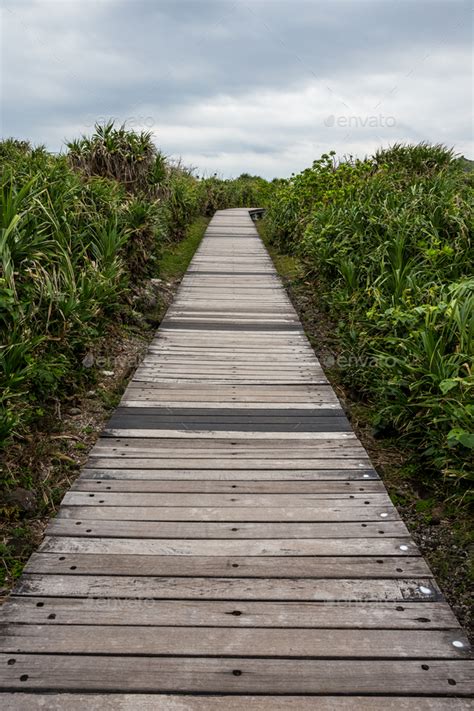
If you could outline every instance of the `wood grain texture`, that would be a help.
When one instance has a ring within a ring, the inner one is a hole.
[[[334,658],[347,658],[347,647],[351,648],[353,658],[407,658],[425,658],[428,648],[430,658],[461,659],[466,656],[470,646],[458,630],[393,630],[258,628],[175,626],[147,626],[135,625],[132,634],[129,626],[119,625],[104,627],[99,624],[53,625],[10,623],[1,627],[0,651],[10,653],[23,652],[35,654],[77,654],[174,656],[178,655],[216,657],[224,656]],[[465,645],[460,650],[452,645],[456,640]]]
[[[87,522],[77,519],[57,518],[50,522],[46,530],[48,536],[76,536],[82,538],[94,537],[156,539],[180,538],[187,539],[256,539],[261,540],[278,538],[291,539],[362,538],[398,537],[404,539],[409,535],[404,523],[400,521],[386,521],[382,523],[281,523],[257,523],[241,522],[235,523],[176,522],[121,521],[119,527],[115,521],[87,519]]]
[[[419,660],[345,660],[312,660],[240,658],[236,657],[221,659],[193,657],[146,657],[146,663],[142,657],[125,656],[26,654],[0,655],[0,666],[3,672],[0,682],[3,688],[12,690],[39,689],[105,691],[147,691],[203,693],[349,694],[425,694],[466,696],[472,692],[472,662],[461,660],[434,660],[429,657]],[[14,663],[7,664],[9,659],[14,659]]]
[[[195,599],[240,601],[245,600],[344,602],[376,602],[383,601],[420,603],[420,616],[424,615],[424,603],[441,599],[441,594],[434,580],[429,577],[421,578],[400,577],[396,578],[373,577],[369,578],[276,578],[180,576],[122,575],[108,575],[102,571],[97,574],[70,574],[65,565],[64,572],[43,574],[25,573],[19,582],[15,592],[19,595],[57,597],[90,597],[115,601],[119,599],[141,601],[160,599]]]
[[[367,696],[300,696],[238,695],[228,694],[224,697],[201,695],[197,696],[173,694],[119,694],[115,693],[101,694],[62,693],[56,695],[40,693],[26,693],[18,692],[10,694],[3,700],[7,703],[2,707],[7,711],[15,711],[19,709],[61,711],[82,711],[86,708],[90,711],[154,711],[220,711],[224,708],[230,711],[286,711],[290,708],[294,711],[370,711],[433,711],[467,711],[473,707],[468,699],[412,696],[407,697]]]
[[[0,609],[0,619],[22,623],[50,625],[82,625],[86,619],[89,624],[99,625],[228,627],[271,628],[300,628],[377,629],[417,630],[436,629],[454,630],[457,626],[456,619],[446,602],[424,603],[421,610],[419,603],[378,602],[364,603],[338,602],[290,602],[179,600],[147,600],[145,605],[141,599],[59,598],[14,596]],[[107,640],[107,631],[102,633]]]

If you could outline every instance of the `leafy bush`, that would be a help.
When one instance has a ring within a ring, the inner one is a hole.
[[[126,286],[123,261],[119,254],[127,236],[118,228],[115,210],[120,204],[120,190],[110,190],[105,200],[102,187],[100,200],[90,184],[85,188],[81,178],[69,168],[65,157],[54,157],[39,149],[32,150],[21,144],[15,151],[10,144],[7,148],[0,180],[0,325],[2,333],[0,356],[0,377],[2,434],[6,434],[24,417],[33,414],[35,405],[41,398],[51,395],[70,368],[75,352],[96,335],[100,318],[114,311]]]
[[[165,189],[167,198],[166,203],[166,211],[169,236],[173,239],[181,239],[184,235],[187,225],[199,214],[200,210],[198,191],[198,182],[191,173],[178,166],[170,167],[165,183]]]
[[[338,322],[338,336],[351,364],[343,376],[375,404],[375,423],[381,432],[397,432],[415,446],[428,466],[449,476],[464,477],[471,473],[473,440],[472,368],[474,325],[474,296],[472,238],[474,187],[472,173],[466,173],[463,164],[445,147],[422,144],[415,146],[396,145],[364,161],[335,162],[333,155],[326,155],[301,174],[281,183],[270,201],[267,220],[271,236],[280,249],[297,253],[303,260],[311,277],[319,282],[321,298]]]

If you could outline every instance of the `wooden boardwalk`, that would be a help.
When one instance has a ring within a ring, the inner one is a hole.
[[[473,688],[468,642],[354,433],[308,342],[246,209],[217,212],[163,323],[79,478],[68,492],[38,551],[32,555],[18,586],[3,609],[1,680],[3,709],[145,709],[177,711],[387,710],[468,709]]]

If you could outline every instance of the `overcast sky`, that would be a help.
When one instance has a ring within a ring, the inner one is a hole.
[[[299,171],[326,151],[362,156],[394,141],[429,141],[446,143],[468,157],[473,157],[472,114],[472,35],[473,5],[467,0],[166,0],[2,0],[2,136],[30,139],[58,152],[66,140],[90,131],[96,119],[113,117],[137,129],[151,130],[163,152],[196,167],[199,174],[217,172],[224,176],[235,176],[245,171],[275,178]]]

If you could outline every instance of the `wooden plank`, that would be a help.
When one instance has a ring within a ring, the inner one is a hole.
[[[403,539],[410,535],[403,521],[395,521],[359,523],[253,523],[243,522],[235,523],[179,522],[130,521],[113,521],[88,519],[87,523],[77,519],[55,518],[48,524],[46,535],[53,536],[107,537],[130,538],[160,538],[221,539],[227,538],[242,539],[270,539],[277,538],[294,539],[356,538],[360,536],[365,539],[378,538],[382,536]]]
[[[142,599],[128,600],[119,599],[18,597],[12,597],[0,611],[0,618],[13,622],[49,625],[81,625],[86,619],[89,624],[104,625],[119,625],[241,627],[307,628],[372,629],[447,629],[461,634],[457,621],[448,605],[441,602],[406,602],[402,605],[396,602],[347,603],[341,602],[277,602],[182,600],[158,600],[148,599],[144,605]]]
[[[63,501],[66,505],[86,506],[99,504],[103,506],[166,507],[191,507],[195,508],[206,507],[253,507],[264,508],[269,507],[308,508],[312,506],[320,505],[324,508],[333,507],[340,509],[348,507],[357,508],[364,506],[388,506],[391,502],[386,492],[355,492],[351,494],[336,493],[274,494],[255,494],[233,493],[229,494],[181,493],[146,493],[114,492],[105,490],[95,491],[70,491],[64,496]]]
[[[208,450],[202,447],[193,447],[188,445],[193,441],[186,440],[187,447],[179,448],[171,446],[161,447],[160,440],[142,440],[138,440],[137,445],[129,444],[125,446],[116,445],[115,440],[99,440],[91,452],[91,457],[113,457],[142,458],[193,459],[228,458],[258,460],[266,459],[271,461],[283,457],[286,461],[294,459],[346,459],[359,461],[368,457],[360,447],[340,447],[325,445],[318,448],[304,448],[278,452],[267,447],[238,445],[230,443],[228,447],[213,447]]]
[[[193,393],[189,393],[188,398],[183,400],[176,396],[174,400],[166,399],[170,397],[169,393],[163,394],[163,399],[158,399],[158,394],[154,397],[133,392],[129,397],[125,396],[120,403],[122,407],[174,407],[178,405],[185,408],[190,408],[198,405],[203,409],[211,410],[216,406],[216,402],[220,402],[222,407],[230,409],[234,408],[245,409],[257,409],[271,411],[282,406],[277,397],[264,399],[255,397],[241,400],[237,398],[233,400],[220,397],[214,394],[209,396],[209,400],[203,403],[201,395],[195,395],[196,400],[192,401]],[[311,402],[305,401],[297,402],[296,397],[289,398],[285,396],[281,401],[290,407],[309,410],[321,408],[334,409],[339,408],[339,403],[327,398]],[[181,397],[186,397],[185,393]]]
[[[165,437],[167,438],[172,437],[177,439],[184,438],[195,438],[199,431],[199,437],[203,439],[214,439],[219,437],[232,440],[237,438],[242,435],[242,431],[236,430],[221,431],[209,429],[188,431],[184,430],[168,429],[122,429],[106,428],[103,432],[103,436],[112,437],[137,437],[142,438],[149,437],[154,438]],[[250,431],[245,434],[250,439],[269,439],[273,438],[278,439],[297,440],[322,439],[331,438],[336,440],[343,439],[353,439],[356,437],[350,432],[300,432],[296,431],[286,432],[282,431],[276,432],[262,431],[264,432]]]
[[[284,459],[277,459],[278,455],[274,451],[273,458],[268,450],[256,450],[253,456],[251,451],[236,448],[227,450],[221,449],[212,450],[207,452],[201,449],[179,451],[168,448],[163,450],[143,447],[135,448],[130,445],[130,450],[105,448],[99,446],[92,451],[90,455],[92,459],[106,458],[108,461],[112,458],[119,459],[125,458],[129,460],[140,459],[165,460],[156,462],[157,466],[161,464],[172,466],[175,460],[187,467],[198,465],[208,462],[207,467],[212,469],[212,463],[221,462],[245,462],[247,470],[253,468],[253,462],[257,461],[260,467],[264,461],[269,467],[274,469],[278,462],[282,468],[292,463],[295,459],[299,461],[305,460],[305,466],[314,462],[318,465],[321,461],[334,459],[346,461],[354,468],[359,468],[359,463],[364,464],[365,454],[359,450],[346,449],[341,451],[326,448],[314,453],[310,451],[306,453],[304,451],[288,453],[283,453]]]
[[[145,664],[141,657],[119,656],[112,657],[85,655],[16,654],[0,656],[1,686],[7,689],[81,689],[91,691],[123,691],[248,693],[379,694],[421,694],[426,693],[459,696],[472,694],[472,664],[463,660],[432,660],[429,656],[424,660],[352,660],[349,665],[346,660],[247,659],[243,658],[221,659],[193,657],[148,657]],[[15,659],[14,663],[7,664],[8,659]]]
[[[100,479],[78,478],[70,490],[93,492],[106,491],[140,493],[193,493],[210,494],[214,493],[285,494],[328,494],[333,495],[373,493],[384,493],[385,489],[383,483],[379,481],[309,481],[239,481],[238,479],[226,481],[213,480],[209,481],[197,479],[192,481],[174,480],[163,480],[109,479]]]
[[[378,601],[406,602],[415,601],[429,602],[440,599],[440,592],[431,576],[412,578],[405,576],[394,578],[373,577],[369,579],[357,578],[318,578],[317,582],[310,578],[240,578],[218,577],[206,578],[198,575],[194,577],[168,577],[109,575],[102,571],[99,575],[64,574],[52,573],[47,575],[30,573],[23,575],[16,589],[17,594],[52,596],[137,599],[164,599],[261,600],[352,601],[363,601],[367,603]]]
[[[409,556],[419,555],[419,551],[410,538],[371,538],[277,539],[254,540],[250,539],[238,540],[218,539],[214,540],[192,539],[164,539],[104,538],[84,538],[61,536],[46,537],[39,548],[39,552],[58,553],[125,554],[163,556],[179,555],[184,556],[296,556],[394,556],[405,558]]]
[[[374,578],[425,577],[430,576],[430,570],[422,557],[345,557],[265,556],[224,556],[142,555],[138,560],[136,555],[119,554],[43,553],[36,552],[32,554],[25,568],[29,573],[82,575],[136,575],[196,577],[201,576],[217,577],[286,578],[298,577],[303,578]]]
[[[282,458],[286,460],[291,459],[315,459],[333,458],[366,459],[368,454],[359,446],[355,445],[349,441],[343,442],[339,448],[334,442],[328,443],[322,440],[320,446],[294,447],[285,450],[277,441],[274,448],[260,443],[260,441],[246,442],[229,441],[227,445],[223,444],[219,445],[212,443],[207,449],[204,442],[200,440],[185,440],[182,447],[177,446],[176,442],[170,443],[165,439],[139,438],[126,440],[126,444],[121,444],[121,440],[102,438],[96,444],[91,452],[92,456],[121,457],[126,456],[130,458],[151,456],[153,458],[190,458],[231,457],[253,459],[269,459]]]
[[[89,461],[90,466],[82,470],[81,479],[97,479],[109,481],[114,480],[187,481],[204,478],[209,481],[233,481],[237,478],[241,481],[252,481],[256,479],[260,481],[271,481],[275,480],[292,482],[301,481],[351,481],[364,482],[372,480],[378,477],[373,470],[365,468],[343,469],[277,469],[242,469],[234,470],[215,468],[195,468],[191,469],[187,467],[169,468],[169,465],[157,468],[159,463],[155,464],[155,468],[132,468],[133,461],[123,462],[123,468],[115,468],[106,466],[96,467],[98,459],[93,462]]]
[[[336,442],[332,439],[319,438],[312,441],[299,441],[288,448],[288,442],[284,440],[273,439],[268,441],[263,438],[257,441],[249,439],[243,434],[232,440],[216,438],[209,441],[196,438],[178,442],[174,439],[164,438],[155,439],[149,438],[99,438],[95,446],[108,449],[120,447],[128,451],[129,448],[142,448],[162,450],[183,451],[181,452],[204,450],[211,452],[223,452],[244,451],[251,452],[270,451],[274,454],[290,456],[295,453],[302,453],[301,456],[312,456],[321,450],[334,449],[340,450],[342,454],[349,451],[357,450],[367,456],[365,450],[357,440],[351,439],[346,439]]]
[[[251,471],[254,478],[257,472],[260,477],[260,470],[272,470],[279,476],[280,470],[292,469],[297,470],[362,470],[366,471],[371,469],[370,459],[322,459],[275,459],[270,461],[256,458],[250,462],[241,462],[233,458],[209,457],[209,459],[201,458],[199,461],[195,460],[192,467],[194,471],[211,469],[234,470],[234,478],[236,471],[245,470]],[[128,469],[190,469],[190,462],[185,459],[177,459],[164,463],[150,457],[144,458],[130,458],[110,457],[105,461],[100,457],[90,457],[87,464],[89,468],[98,469],[102,467],[106,469],[117,469],[121,468]]]
[[[86,708],[90,711],[135,711],[139,708],[143,711],[222,711],[223,705],[229,711],[286,711],[290,708],[294,711],[371,711],[414,711],[467,711],[472,708],[470,700],[454,698],[410,696],[406,697],[368,696],[304,696],[232,695],[228,694],[224,697],[200,695],[188,695],[144,694],[140,693],[126,694],[63,693],[56,695],[37,693],[26,693],[18,692],[10,694],[5,700],[4,711],[23,711],[27,708],[31,711],[42,711],[46,708],[52,711],[82,711]]]
[[[345,418],[332,417],[325,420],[316,418],[309,421],[301,420],[294,421],[293,429],[285,422],[276,422],[255,421],[242,419],[231,422],[227,420],[217,420],[202,418],[198,420],[185,418],[159,419],[143,416],[134,416],[132,411],[130,414],[122,416],[117,415],[112,417],[108,424],[109,432],[115,428],[126,430],[130,428],[145,431],[156,432],[158,428],[162,430],[169,429],[184,433],[188,436],[190,432],[199,432],[211,430],[215,432],[228,432],[228,430],[251,433],[253,437],[258,433],[282,433],[286,435],[289,429],[293,432],[311,433],[348,432],[350,427]]]
[[[241,411],[236,406],[232,409],[216,407],[211,410],[199,407],[183,408],[178,406],[172,407],[140,407],[128,408],[118,407],[113,414],[117,417],[141,416],[156,419],[162,418],[170,421],[186,418],[192,421],[213,421],[224,418],[231,423],[243,421],[294,424],[294,419],[303,421],[314,420],[328,422],[333,418],[337,419],[343,417],[343,412],[341,408],[335,409],[321,407],[310,410],[304,409],[283,407],[269,412],[260,410],[246,409]]]
[[[98,520],[165,521],[197,521],[234,522],[256,521],[283,522],[287,521],[298,522],[361,522],[378,521],[382,522],[398,520],[399,516],[393,505],[381,506],[338,506],[320,505],[309,508],[297,507],[293,509],[286,507],[281,508],[243,507],[163,507],[103,506],[99,503],[87,506],[72,505],[63,503],[58,513],[60,517],[83,520],[94,519]]]
[[[320,629],[207,627],[145,626],[136,625],[132,635],[128,625],[103,626],[95,624],[47,625],[9,623],[0,625],[0,652],[39,654],[73,654],[199,656],[281,657],[330,658],[334,659],[347,657],[347,648],[351,649],[351,659],[369,657],[373,659],[389,656],[395,658],[464,659],[468,653],[469,643],[459,630],[398,630]],[[453,642],[464,646],[459,649]]]

